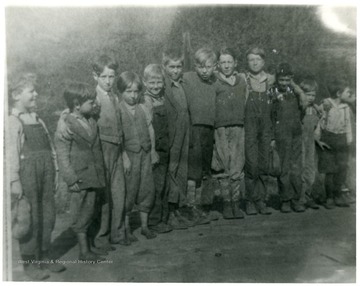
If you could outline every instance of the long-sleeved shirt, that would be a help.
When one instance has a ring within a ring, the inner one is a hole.
[[[22,154],[21,154],[25,139],[24,131],[23,130],[23,126],[19,118],[26,124],[41,124],[44,128],[48,137],[52,152],[53,162],[54,160],[55,169],[58,170],[56,151],[55,150],[54,145],[44,122],[40,119],[36,113],[22,113],[14,107],[9,118],[9,124],[7,140],[7,161],[10,166],[10,182],[14,182],[20,180],[20,162]]]
[[[338,134],[346,134],[348,144],[351,143],[353,139],[351,126],[350,115],[350,109],[347,103],[341,103],[337,104],[334,100],[330,98],[326,98],[320,106],[323,111],[323,114],[319,122],[318,127],[316,130],[316,138],[320,138],[321,130],[326,130],[333,133]]]

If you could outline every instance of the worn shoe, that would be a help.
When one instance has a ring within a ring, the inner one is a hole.
[[[350,206],[346,200],[343,196],[342,194],[340,195],[335,197],[334,200],[336,206],[341,207],[348,207]]]
[[[137,242],[139,241],[137,237],[132,233],[128,232],[130,233],[127,233],[127,237],[131,244],[132,243]]]
[[[182,223],[188,227],[194,227],[196,223],[193,221],[192,221],[181,215],[181,214],[178,210],[176,211],[175,212],[175,216],[177,217],[178,221]]]
[[[153,232],[147,228],[143,228],[142,230],[141,228],[141,235],[145,236],[148,239],[153,239],[157,237],[156,233],[154,232]]]
[[[47,269],[51,272],[57,273],[62,272],[66,270],[66,267],[63,265],[58,263],[53,263],[55,262],[51,263],[47,264],[49,263],[40,264],[43,269]]]
[[[262,214],[263,215],[269,215],[273,213],[270,210],[263,201],[259,200],[260,201],[255,202],[255,206],[257,209],[258,213]]]
[[[180,222],[176,216],[175,216],[174,212],[171,212],[169,216],[168,224],[175,230],[181,230],[188,229],[188,228],[184,223]]]
[[[41,281],[46,279],[50,277],[46,270],[41,269],[38,265],[34,264],[29,264],[24,267],[24,271],[27,276],[33,280],[31,281]]]
[[[207,217],[208,217],[210,221],[214,221],[219,220],[222,216],[222,214],[215,210],[211,210],[207,213]]]
[[[239,201],[235,202],[232,202],[232,209],[234,217],[234,218],[239,219],[243,219],[245,215],[244,214],[240,208],[239,205]]]
[[[102,246],[97,246],[97,248],[103,251],[106,251],[107,252],[116,250],[116,248],[109,243],[110,244],[100,245]]]
[[[160,222],[160,223],[154,226],[152,226],[148,227],[151,228],[149,229],[159,234],[163,233],[167,233],[172,231],[174,229],[171,226],[163,222]]]
[[[350,192],[344,192],[343,195],[344,198],[348,204],[352,204],[356,202],[356,199],[354,195],[351,195],[353,194],[349,191]]]
[[[233,219],[234,217],[232,206],[230,201],[224,201],[223,208],[223,218],[226,219]]]
[[[294,202],[293,204],[292,202],[292,207],[295,213],[296,212],[304,212],[305,210],[306,209],[304,204],[298,202]]]
[[[85,253],[80,253],[79,258],[79,260],[84,261],[95,261],[93,262],[101,261],[105,261],[105,258],[94,253],[90,251],[89,251]]]
[[[108,255],[108,252],[99,248],[95,247],[91,247],[90,251],[96,254],[101,256],[105,256]]]
[[[291,202],[289,201],[283,201],[281,205],[280,211],[283,213],[288,213],[292,212],[291,206]]]
[[[331,198],[327,198],[326,203],[325,201],[324,207],[327,209],[333,209],[335,208],[335,204],[333,199]]]
[[[198,207],[193,207],[192,210],[194,214],[195,218],[195,222],[197,226],[198,225],[210,224],[210,220],[202,210]]]
[[[246,202],[246,208],[245,206],[246,212],[246,214],[249,215],[257,215],[257,211],[253,202],[249,201]]]
[[[308,200],[305,205],[307,209],[308,208],[314,209],[316,210],[320,208],[319,205],[316,204],[314,200],[310,199],[312,200]]]

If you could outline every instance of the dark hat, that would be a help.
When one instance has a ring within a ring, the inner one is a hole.
[[[293,75],[292,66],[291,68],[290,64],[286,63],[282,63],[277,67],[276,74],[278,76],[293,76]]]

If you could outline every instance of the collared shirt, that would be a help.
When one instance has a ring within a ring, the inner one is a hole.
[[[114,107],[118,103],[118,99],[117,96],[114,95],[113,92],[107,92],[104,90],[99,86],[97,86],[96,89],[97,97],[96,97],[99,104],[101,102],[99,97],[103,98],[102,99],[102,100],[106,100],[112,104]]]
[[[274,84],[275,80],[274,76],[269,74],[262,70],[259,74],[255,75],[252,74],[248,72],[245,74],[241,74],[244,76],[245,80],[249,79],[249,80],[251,87],[250,87],[252,91],[259,92],[265,92],[270,86]]]
[[[26,124],[41,124],[45,130],[47,137],[48,137],[52,152],[52,156],[56,170],[58,170],[56,152],[51,138],[45,124],[38,116],[35,112],[29,113],[22,113],[17,108],[13,108],[9,117],[9,121],[7,133],[7,154],[8,156],[7,161],[10,165],[10,182],[12,182],[20,180],[19,171],[20,173],[20,168],[21,152],[25,141],[25,137],[22,124],[20,119]]]
[[[234,86],[236,82],[236,75],[239,74],[235,71],[236,72],[232,72],[234,73],[228,77],[226,77],[223,73],[219,72],[218,74],[221,79],[229,84],[229,85]]]
[[[181,77],[178,82],[171,80],[171,89],[174,96],[174,98],[182,108],[187,109],[187,103],[186,96],[184,90],[182,86],[183,80]]]
[[[128,104],[123,100],[122,102],[124,106],[125,106],[127,111],[133,116],[135,116],[135,112],[138,105],[142,110],[143,110],[145,115],[147,126],[150,126],[152,122],[152,117],[150,113],[148,108],[144,105],[146,104],[137,104],[132,106]]]
[[[338,134],[346,134],[348,143],[352,143],[352,134],[350,118],[350,108],[346,103],[342,103],[338,104],[331,98],[326,98],[323,102],[321,106],[324,111],[319,123],[322,130],[326,130],[333,133]]]

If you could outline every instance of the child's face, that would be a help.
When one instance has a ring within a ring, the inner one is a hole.
[[[93,99],[89,99],[87,100],[81,104],[79,111],[83,116],[87,116],[91,115],[93,110],[95,106],[95,100]]]
[[[103,71],[100,75],[97,75],[94,71],[93,76],[95,80],[96,80],[99,87],[103,90],[107,92],[110,92],[114,84],[116,74],[114,70],[110,69],[107,67],[105,67]]]
[[[197,64],[195,65],[195,69],[197,73],[202,80],[207,81],[210,79],[214,72],[216,65],[212,60],[207,60],[204,65]]]
[[[183,69],[183,64],[181,60],[173,61],[175,60],[169,60],[167,64],[164,67],[165,73],[174,81],[178,81],[182,75]]]
[[[265,63],[264,59],[259,55],[251,54],[250,53],[247,57],[248,63],[248,67],[251,73],[257,74],[259,73],[263,70]]]
[[[162,77],[150,77],[150,78],[143,82],[145,86],[147,91],[153,95],[158,95],[162,90],[164,86],[164,82]]]
[[[292,77],[290,76],[278,76],[277,81],[278,86],[280,91],[286,91],[286,90],[290,85]]]
[[[139,93],[139,89],[137,85],[134,82],[132,85],[128,86],[124,92],[122,93],[122,97],[123,99],[128,105],[133,106],[137,104],[138,102]]]
[[[33,84],[30,84],[24,88],[20,94],[12,96],[16,102],[16,107],[24,111],[33,111],[37,106],[36,100],[38,95]]]
[[[231,76],[233,73],[237,64],[237,63],[231,55],[221,55],[219,59],[218,65],[220,72],[226,76]]]
[[[316,95],[316,91],[307,91],[309,92],[305,92],[307,104],[307,106],[312,106],[314,103]]]
[[[340,98],[341,102],[348,102],[350,97],[351,97],[351,92],[349,87],[346,87],[342,92],[338,92],[338,97]]]

